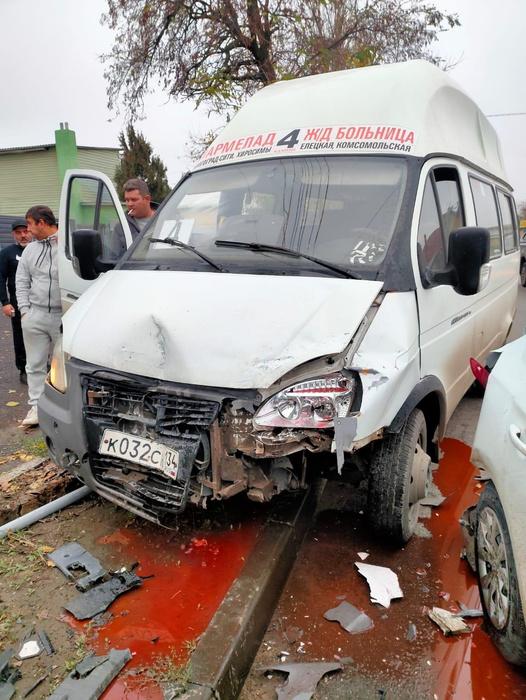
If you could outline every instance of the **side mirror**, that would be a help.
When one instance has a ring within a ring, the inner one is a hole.
[[[487,229],[476,227],[464,227],[451,232],[449,240],[448,266],[455,271],[455,282],[453,286],[456,292],[462,295],[475,295],[479,290],[481,271],[482,266],[488,262],[490,254],[490,234]]]
[[[101,259],[102,251],[102,241],[99,231],[88,229],[80,229],[72,232],[72,247],[73,255],[75,259],[74,263],[78,273],[82,279],[89,280],[93,280],[97,278],[100,273],[107,271],[115,266],[115,261],[105,261]]]

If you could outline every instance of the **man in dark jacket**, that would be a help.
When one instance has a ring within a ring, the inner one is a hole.
[[[15,356],[15,362],[20,375],[20,382],[27,384],[26,369],[26,356],[21,325],[21,318],[16,297],[15,281],[18,264],[24,248],[31,242],[32,236],[28,231],[25,219],[16,219],[11,226],[15,243],[5,248],[0,251],[0,302],[2,306],[2,314],[11,319]]]
[[[128,223],[131,235],[133,241],[139,235],[154,215],[157,208],[158,204],[152,201],[147,183],[142,178],[132,178],[125,183],[123,192],[126,209],[125,215]],[[115,261],[119,260],[126,251],[126,244],[122,227],[119,222],[114,228],[112,236],[107,239],[106,244],[107,248],[104,252],[104,259]]]

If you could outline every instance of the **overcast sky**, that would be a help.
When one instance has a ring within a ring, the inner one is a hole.
[[[111,49],[112,33],[100,24],[100,16],[106,7],[106,0],[0,0],[0,56],[3,69],[0,118],[0,148],[54,142],[53,131],[65,120],[75,131],[79,145],[116,146],[123,125],[122,118],[108,112],[102,65],[98,57]],[[497,3],[489,0],[434,0],[440,9],[458,12],[462,26],[443,34],[435,49],[436,53],[457,64],[450,73],[475,100],[486,114],[526,112],[526,83],[523,72],[526,65],[526,0],[501,0]],[[190,133],[203,132],[217,123],[217,118],[209,120],[204,110],[195,111],[191,103],[178,104],[159,94],[149,97],[146,106],[146,119],[138,125],[167,166],[171,186],[188,166],[187,143]],[[526,115],[490,118],[502,141],[509,180],[516,190],[517,201],[526,201]]]

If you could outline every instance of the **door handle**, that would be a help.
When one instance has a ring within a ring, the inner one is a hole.
[[[75,301],[76,299],[77,301],[79,297],[80,296],[69,293],[66,293],[66,297]]]
[[[520,439],[521,431],[516,425],[510,423],[509,430],[509,434],[514,447],[526,456],[526,444]]]

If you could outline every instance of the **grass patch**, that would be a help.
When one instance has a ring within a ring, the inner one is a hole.
[[[172,651],[169,656],[160,656],[156,657],[150,670],[149,673],[157,682],[173,691],[175,691],[179,694],[185,692],[191,679],[191,668],[190,663],[181,663],[175,651]]]
[[[50,553],[54,548],[41,544],[33,542],[24,531],[9,532],[4,538],[0,539],[0,576],[4,575],[10,578],[23,572],[27,574],[37,571],[42,566],[47,566],[47,559],[46,554]]]
[[[35,457],[48,457],[48,448],[42,435],[37,435],[35,436],[25,436],[23,437],[20,451]]]
[[[13,634],[13,629],[16,625],[16,621],[15,617],[9,614],[5,608],[0,610],[0,644],[2,647],[7,645],[13,642],[16,635]]]
[[[65,663],[65,669],[68,674],[75,668],[77,664],[81,662],[88,653],[87,641],[85,635],[80,635],[75,638],[74,644],[74,651],[72,655]]]

